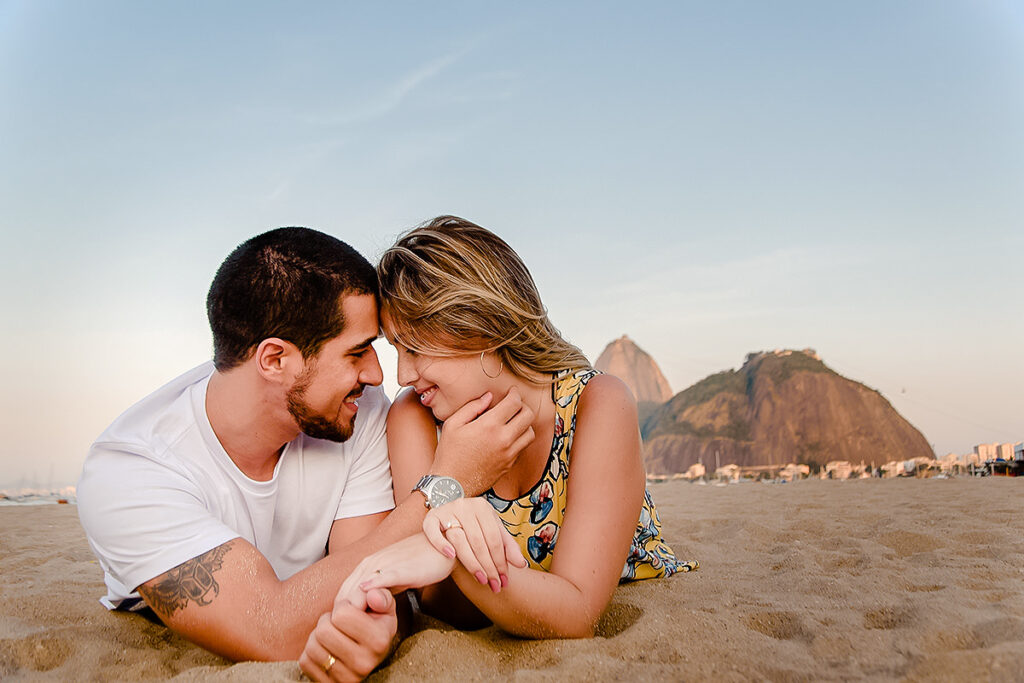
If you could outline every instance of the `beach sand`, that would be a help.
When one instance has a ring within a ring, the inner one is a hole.
[[[451,680],[594,681],[632,679],[743,681],[903,680],[1024,681],[1024,479],[959,479],[810,481],[781,485],[749,483],[699,486],[680,481],[650,484],[667,538],[681,556],[702,562],[698,572],[620,586],[594,640],[522,641],[489,629],[462,633],[425,617],[373,680]],[[73,506],[0,507],[0,680],[296,680],[300,674],[296,663],[245,663],[233,665],[134,615],[108,613],[97,601],[103,590],[101,572],[87,545]]]

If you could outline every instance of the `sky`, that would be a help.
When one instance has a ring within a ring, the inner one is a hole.
[[[0,393],[0,488],[73,484],[90,442],[131,403],[212,355],[203,302],[219,262],[245,238],[283,224],[315,227],[351,243],[373,262],[401,232],[438,214],[458,214],[497,232],[519,252],[536,278],[552,321],[593,360],[612,339],[626,333],[655,358],[676,393],[713,372],[739,367],[748,351],[813,347],[834,370],[879,390],[941,453],[967,452],[977,443],[1024,440],[1024,8],[1002,0],[857,2],[425,3],[96,2],[0,0],[0,296],[5,384]],[[388,393],[395,393],[394,354],[385,343],[380,350]]]

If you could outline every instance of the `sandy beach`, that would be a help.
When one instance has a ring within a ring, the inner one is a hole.
[[[668,540],[681,556],[702,562],[699,572],[620,587],[593,640],[524,642],[491,629],[461,633],[426,617],[372,680],[507,680],[540,681],[645,679],[739,681],[885,680],[1024,681],[1024,479],[959,479],[810,481],[781,485],[749,483],[699,486],[680,481],[651,484]],[[73,506],[0,507],[0,678],[12,680],[298,680],[296,663],[246,663],[233,665],[136,616],[108,613],[97,601],[103,590],[101,573],[87,545]]]

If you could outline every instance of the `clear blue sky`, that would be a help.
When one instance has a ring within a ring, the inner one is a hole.
[[[593,359],[612,338],[627,333],[656,358],[676,392],[715,371],[738,366],[750,350],[814,346],[831,368],[880,390],[942,452],[967,452],[975,443],[1024,439],[1024,277],[1024,9],[1012,2],[813,2],[515,3],[93,3],[6,0],[0,3],[0,300],[3,304],[0,486],[73,482],[90,441],[132,401],[211,355],[203,305],[207,286],[220,260],[245,237],[279,225],[311,225],[343,238],[374,260],[401,230],[442,212],[462,215],[495,230],[519,250],[534,273],[556,324]],[[387,349],[382,358],[393,391],[393,358]]]

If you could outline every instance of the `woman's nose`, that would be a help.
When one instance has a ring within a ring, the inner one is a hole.
[[[415,368],[415,364],[410,359],[406,358],[406,354],[400,352],[398,355],[397,366],[397,380],[400,386],[410,386],[418,379],[418,374]]]

